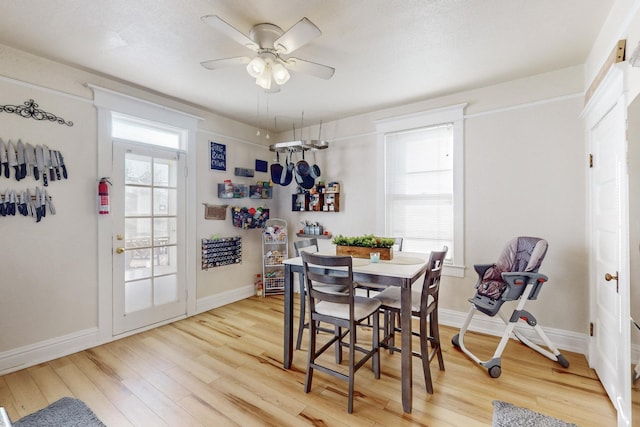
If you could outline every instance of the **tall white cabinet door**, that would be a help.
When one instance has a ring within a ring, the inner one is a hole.
[[[590,223],[590,260],[591,320],[595,328],[589,351],[590,363],[597,373],[618,413],[618,426],[631,426],[630,379],[629,265],[628,222],[628,191],[626,133],[626,106],[622,89],[622,72],[614,67],[605,80],[588,108],[587,121],[587,134],[592,161],[589,177]]]

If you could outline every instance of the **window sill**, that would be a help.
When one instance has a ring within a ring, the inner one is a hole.
[[[443,270],[443,275],[448,276],[457,277],[461,278],[465,277],[465,272],[466,268],[465,266],[451,265],[446,265],[445,263]]]

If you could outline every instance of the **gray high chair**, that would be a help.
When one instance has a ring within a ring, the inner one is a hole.
[[[475,362],[488,369],[489,376],[497,379],[501,373],[501,356],[512,334],[522,343],[552,360],[557,362],[566,369],[570,364],[548,338],[531,312],[524,310],[524,306],[528,300],[535,300],[548,277],[537,272],[549,247],[547,241],[539,238],[531,237],[517,237],[510,241],[495,264],[474,265],[478,277],[475,296],[469,300],[471,307],[460,332],[452,338],[452,344],[460,349]],[[507,326],[492,358],[484,362],[465,347],[464,338],[473,317],[477,311],[493,317],[497,314]],[[531,341],[516,327],[520,319],[529,325],[546,345],[548,350]],[[519,301],[509,317],[499,311],[505,301]]]

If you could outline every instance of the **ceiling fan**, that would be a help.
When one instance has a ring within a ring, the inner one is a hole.
[[[304,17],[286,32],[276,25],[269,23],[261,23],[253,26],[247,36],[216,15],[206,15],[201,18],[206,24],[235,41],[257,53],[255,57],[251,58],[243,56],[210,60],[201,62],[202,67],[212,70],[230,66],[245,65],[248,73],[256,79],[256,84],[266,90],[271,90],[272,79],[279,86],[285,84],[290,78],[289,70],[309,74],[322,79],[330,79],[336,70],[332,67],[301,59],[287,56],[294,51],[322,34],[319,28],[308,19]]]

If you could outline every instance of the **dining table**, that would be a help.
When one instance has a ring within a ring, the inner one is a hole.
[[[370,283],[386,286],[397,286],[401,288],[401,375],[402,403],[404,412],[410,413],[412,409],[412,344],[411,287],[427,270],[429,253],[395,252],[390,260],[382,260],[374,262],[364,258],[353,258],[353,278],[355,282]],[[295,257],[284,260],[285,279],[284,284],[284,354],[283,363],[285,369],[291,369],[294,353],[293,339],[294,335],[294,274],[303,274],[303,266],[301,257]],[[336,255],[327,253],[324,255]]]

